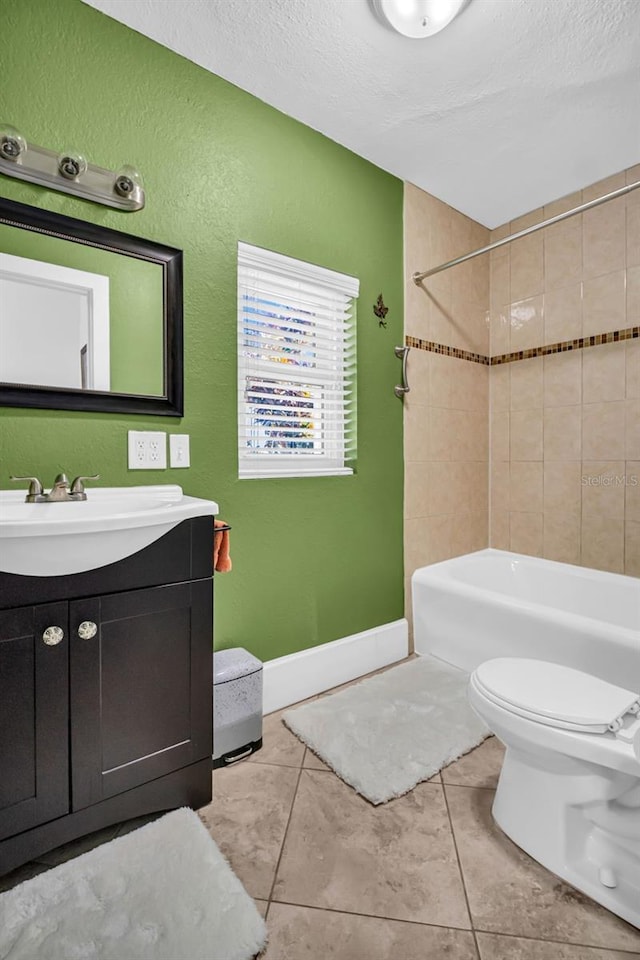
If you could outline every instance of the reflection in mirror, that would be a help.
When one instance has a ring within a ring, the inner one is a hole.
[[[163,270],[160,264],[64,239],[0,223],[0,316],[0,381],[4,382],[162,397],[165,393],[164,376]],[[97,337],[92,344],[87,341],[87,385],[82,387],[77,340],[70,328],[84,312],[89,337],[95,332]],[[36,330],[28,331],[29,319],[39,316]],[[67,315],[67,331],[63,336],[61,326],[63,313]],[[67,351],[63,345],[67,335],[71,337]],[[30,348],[27,353],[19,347],[21,341]],[[12,350],[7,335],[17,342]],[[98,317],[91,316],[93,308],[99,311]],[[13,320],[6,320],[11,308]],[[106,302],[106,313],[99,308]]]
[[[16,256],[0,252],[0,381],[41,386],[110,391],[109,277]]]
[[[183,416],[182,306],[182,251],[102,226],[0,198],[0,403],[10,406]]]

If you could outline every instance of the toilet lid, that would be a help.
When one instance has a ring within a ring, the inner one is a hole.
[[[558,664],[538,660],[515,658],[499,658],[482,663],[473,673],[480,689],[506,709],[529,716],[546,724],[585,730],[592,732],[604,732],[610,724],[623,715],[640,700],[640,694],[614,685],[587,673]]]

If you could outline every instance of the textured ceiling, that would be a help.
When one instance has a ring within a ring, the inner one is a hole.
[[[421,187],[491,228],[640,160],[640,0],[474,0],[444,32],[425,40],[408,40],[384,27],[375,17],[367,0],[88,0],[84,1],[314,128],[394,174]]]

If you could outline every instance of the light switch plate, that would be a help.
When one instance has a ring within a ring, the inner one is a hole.
[[[173,468],[182,468],[190,466],[190,440],[189,435],[175,434],[169,434],[170,452],[170,466]]]
[[[166,469],[167,464],[166,453],[166,432],[138,431],[128,431],[128,463],[129,469],[145,469],[149,470]]]

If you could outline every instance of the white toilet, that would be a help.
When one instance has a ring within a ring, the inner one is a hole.
[[[507,748],[493,807],[493,817],[506,834],[537,861],[630,923],[640,928],[640,694],[611,684],[589,674],[554,663],[528,659],[502,658],[483,662],[471,675],[468,691],[470,704]],[[640,677],[629,678],[637,685]]]

